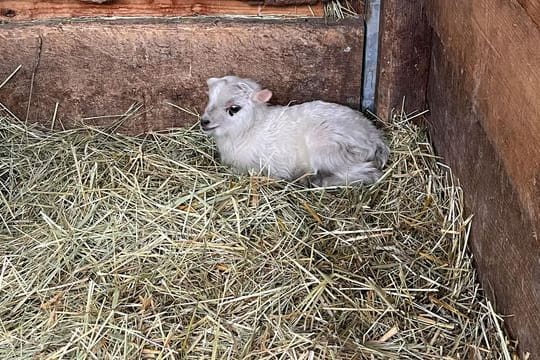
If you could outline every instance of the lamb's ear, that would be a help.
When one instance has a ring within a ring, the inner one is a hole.
[[[271,98],[272,97],[272,93],[271,91],[267,89],[263,89],[253,94],[252,99],[256,102],[260,103],[264,103],[268,102]]]
[[[215,84],[221,79],[219,78],[212,77],[207,80],[207,84],[210,88],[211,87]]]

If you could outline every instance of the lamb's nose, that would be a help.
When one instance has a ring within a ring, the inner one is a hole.
[[[207,118],[203,118],[205,117],[201,118],[201,125],[204,126],[208,125],[210,124],[210,120]]]

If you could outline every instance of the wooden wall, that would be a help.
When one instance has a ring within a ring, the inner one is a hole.
[[[128,121],[121,130],[133,133],[184,125],[194,122],[195,118],[167,104],[167,102],[202,112],[207,101],[206,82],[207,77],[233,74],[254,78],[274,91],[274,102],[286,104],[290,101],[304,101],[318,98],[358,106],[361,92],[361,70],[363,46],[363,26],[359,18],[330,24],[321,19],[303,20],[224,20],[208,19],[191,19],[106,20],[86,22],[53,21],[3,24],[0,29],[0,79],[4,79],[20,64],[22,69],[0,91],[0,102],[7,105],[20,119],[45,123],[50,122],[59,103],[56,125],[73,126],[83,117],[86,123],[101,125],[113,122],[116,118],[110,116],[124,113],[133,103],[142,103],[141,116]]]
[[[433,29],[429,82],[427,94],[431,114],[429,118],[433,140],[438,151],[452,167],[462,183],[468,208],[474,215],[471,242],[479,272],[484,287],[497,306],[497,311],[507,315],[505,320],[524,353],[530,353],[530,359],[540,358],[540,93],[540,2],[536,0],[432,0],[427,2],[428,18]]]
[[[383,0],[381,10],[381,32],[379,48],[380,53],[376,102],[377,115],[386,120],[395,108],[399,112],[404,102],[405,112],[422,111],[426,109],[426,89],[428,77],[430,49],[431,45],[431,34],[425,10],[424,0]]]

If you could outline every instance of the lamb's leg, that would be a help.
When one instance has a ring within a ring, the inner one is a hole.
[[[312,168],[316,170],[316,174],[311,182],[318,186],[360,185],[375,183],[382,173],[378,168],[376,161],[366,161],[364,153],[353,146],[345,146],[335,143],[326,144],[322,143],[312,147],[311,164]]]
[[[329,185],[325,185],[326,181],[326,180],[334,176],[329,172],[323,170],[319,170],[313,175],[309,177],[309,183],[312,185],[316,187],[322,187],[327,186]]]
[[[343,185],[358,186],[371,184],[377,181],[377,180],[383,174],[372,163],[368,162],[364,163],[361,163],[351,166],[345,171],[341,171],[333,173],[327,172],[323,172],[318,176],[316,176],[311,182],[315,185],[324,187],[329,186],[338,186]]]
[[[382,175],[382,173],[376,166],[373,162],[365,162],[363,163],[356,164],[350,167],[344,177],[345,182],[349,185],[359,186],[371,184],[376,182]]]

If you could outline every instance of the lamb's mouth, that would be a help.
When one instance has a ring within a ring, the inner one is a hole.
[[[206,126],[202,126],[203,131],[208,132],[213,130],[219,127],[219,125],[214,125],[216,126],[209,126],[211,127]]]

